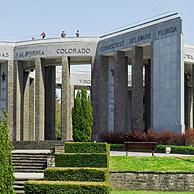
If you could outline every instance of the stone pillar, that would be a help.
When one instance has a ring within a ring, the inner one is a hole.
[[[70,74],[69,63],[69,59],[66,57],[62,57],[62,78],[61,95],[61,130],[62,140],[72,140],[71,131],[71,125],[70,120],[71,122],[70,116],[71,118],[71,113],[70,92]]]
[[[0,99],[1,101],[0,106],[0,110],[1,116],[3,116],[5,111],[7,111],[7,74],[8,76],[7,67],[7,63],[1,63],[0,66],[0,76],[1,74],[0,81]]]
[[[190,128],[193,128],[193,91],[192,87],[189,87],[188,94],[188,125],[189,123],[188,127]]]
[[[109,56],[108,59],[108,85],[107,92],[108,94],[107,99],[108,97],[107,104],[107,128],[108,132],[114,132],[115,126],[115,119],[114,121],[115,115],[115,101],[114,84],[114,73],[115,75],[114,69],[115,63],[114,56]]]
[[[16,68],[17,72],[17,81],[16,86],[17,84],[16,93],[17,91],[16,108],[16,119],[17,117],[16,126],[16,140],[18,141],[23,140],[23,109],[24,111],[23,106],[24,101],[23,96],[23,71],[24,63],[21,61],[16,62],[18,63]]]
[[[145,106],[144,104],[145,108],[144,116],[145,122],[145,129],[148,130],[151,126],[151,60],[149,59],[147,64],[144,65],[145,69],[145,83],[144,87],[145,97],[144,96],[145,100],[144,100],[145,102]]]
[[[153,42],[153,68],[152,77],[153,75],[152,84],[152,97],[153,95],[152,102],[152,128],[156,130],[160,130],[167,129],[172,130],[176,132],[184,133],[185,124],[184,117],[184,61],[183,54],[184,52],[182,38],[182,34],[177,33],[177,34],[168,37],[164,37]]]
[[[44,60],[40,58],[36,58],[38,59],[35,59],[35,139],[36,141],[40,140],[44,140],[45,122],[45,85],[44,83],[45,79],[45,74],[44,69],[45,69],[43,61]]]
[[[35,116],[34,118],[35,114],[35,108],[34,104],[35,106],[34,99],[35,101],[34,96],[35,96],[34,93],[35,86],[33,85],[35,85],[34,82],[35,82],[33,78],[30,78],[30,83],[29,94],[30,92],[29,99],[29,106],[30,112],[29,110],[30,115],[29,119],[29,123],[30,139],[28,140],[33,141],[35,140],[35,122],[34,124]]]
[[[17,61],[13,60],[9,60],[8,63],[8,108],[8,121],[9,133],[9,137],[11,141],[15,141],[16,139],[16,114],[17,116],[16,107],[16,100],[17,92],[16,94],[17,72]]]
[[[109,57],[105,56],[96,56],[94,63],[92,66],[92,78],[91,91],[91,95],[93,110],[93,130],[92,139],[95,140],[99,140],[100,138],[100,134],[107,130],[108,126],[108,77],[108,69]]]
[[[194,63],[192,66],[192,77],[191,75],[192,81],[192,97],[193,101],[192,108],[193,109],[192,112],[194,115]],[[192,121],[193,125],[193,129],[194,127],[194,116],[193,119],[193,123]]]
[[[114,55],[114,130],[115,132],[122,131],[127,131],[128,129],[128,58],[125,57],[125,52],[117,51]]]
[[[55,66],[47,66],[49,67],[45,67],[45,139],[48,140],[54,140],[55,138],[55,124],[56,116],[55,112],[56,102],[56,70]]]
[[[23,95],[23,108],[24,106],[23,111],[23,140],[25,141],[29,141],[30,137],[29,121],[30,117],[30,106],[29,102],[30,94],[30,81],[29,72],[24,72],[23,81],[23,88],[24,86]]]
[[[190,94],[194,92],[192,91],[191,93],[190,89],[189,84],[191,76],[190,73],[186,72],[184,74],[184,99],[185,115],[185,127],[186,129],[191,127],[190,117],[191,113],[191,106],[190,108],[192,98],[191,98],[193,94]],[[193,66],[192,69],[191,71],[193,71]]]
[[[132,129],[136,129],[143,130],[144,128],[143,115],[144,111],[143,104],[143,49],[144,48],[135,46],[135,47],[132,48]]]

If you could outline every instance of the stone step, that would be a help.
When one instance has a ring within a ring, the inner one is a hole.
[[[49,155],[41,156],[43,155],[26,155],[22,154],[24,155],[12,155],[12,158],[30,158],[41,159],[45,159],[49,157]]]
[[[24,192],[25,194],[24,189],[20,190],[14,190],[16,194],[24,194]]]
[[[12,152],[12,155],[33,155],[37,156],[35,155],[44,156],[50,155],[50,153],[32,153],[28,152],[30,153],[24,152],[23,153],[21,152],[16,153],[18,152]]]
[[[29,158],[19,158],[21,159],[17,158],[12,158],[12,161],[17,162],[23,161],[26,162],[33,161],[31,163],[35,162],[39,163],[39,162],[43,163],[41,162],[45,162],[48,160],[46,159],[40,159],[36,158],[38,159],[32,158],[33,159]]]
[[[12,161],[16,161],[16,162],[20,161],[24,161],[29,162],[29,161],[36,162],[37,161],[38,162],[47,161],[47,158],[43,159],[35,158],[22,158],[22,156],[19,160],[19,158],[12,158]]]
[[[31,180],[33,179],[34,181],[34,175],[30,178],[16,178],[14,184],[14,186],[13,187],[16,194],[23,194],[24,192],[24,185],[26,181]],[[36,179],[38,178],[35,179],[38,180],[43,180],[40,178]],[[28,176],[30,175],[29,173]]]
[[[21,173],[23,172],[24,173],[40,173],[44,172],[44,169],[15,169],[14,172],[18,173],[22,172]]]
[[[17,185],[17,184],[13,186],[14,190],[23,190],[24,189],[24,185]]]
[[[51,154],[51,150],[49,149],[16,149],[12,151],[12,154],[17,153],[21,153],[32,154],[36,153],[34,154]]]
[[[45,159],[51,155],[41,156],[43,155],[12,155],[13,158],[17,157],[15,158],[19,157],[23,158],[21,157],[30,158],[37,158],[35,159],[40,158]]]
[[[37,161],[39,162],[35,161],[25,161],[27,160],[23,161],[25,160],[19,161],[14,161],[16,160],[12,161],[12,164],[15,166],[19,165],[32,166],[45,166],[46,165],[46,161]]]
[[[33,174],[34,173],[43,173],[45,168],[47,167],[47,158],[49,158],[51,154],[51,151],[49,150],[15,150],[13,151],[12,152],[12,162],[14,169],[15,173]],[[15,185],[18,191],[20,189],[22,184],[15,182]],[[33,178],[32,176],[31,179]]]
[[[14,169],[43,169],[47,166],[46,165],[42,166],[27,166],[23,165],[25,166],[20,165],[18,166],[14,166]]]
[[[14,184],[13,188],[16,194],[19,194],[24,193],[24,184],[26,180],[22,179],[16,179],[14,183]]]

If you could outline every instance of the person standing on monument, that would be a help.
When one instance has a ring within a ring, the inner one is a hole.
[[[76,35],[76,37],[80,37],[79,30],[77,30]]]
[[[43,38],[41,39],[45,39],[46,38],[46,34],[47,33],[43,32],[39,35]]]
[[[65,38],[66,36],[66,35],[65,31],[62,31],[61,36],[61,38]]]

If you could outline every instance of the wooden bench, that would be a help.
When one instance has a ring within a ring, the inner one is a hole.
[[[151,155],[154,156],[154,151],[156,146],[156,142],[124,142],[124,148],[126,152],[126,156],[128,156],[128,151],[149,151],[153,154]]]

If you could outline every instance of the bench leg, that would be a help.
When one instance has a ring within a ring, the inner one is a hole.
[[[152,151],[152,156],[154,156],[154,151]]]
[[[126,151],[126,156],[128,156],[128,151]]]

